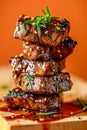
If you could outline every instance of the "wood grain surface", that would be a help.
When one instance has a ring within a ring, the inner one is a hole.
[[[26,120],[22,119],[18,119],[10,121],[6,121],[4,118],[4,116],[13,114],[14,113],[4,112],[0,112],[0,130],[20,130],[18,129],[25,130],[36,130],[34,129],[41,130],[87,130],[87,113],[82,113],[78,115],[73,116],[68,118],[65,118],[60,120],[44,123],[39,123],[36,121]]]

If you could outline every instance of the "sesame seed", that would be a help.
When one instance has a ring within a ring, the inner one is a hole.
[[[65,78],[68,80],[69,80],[69,77]]]
[[[15,80],[17,77],[16,73],[13,77]]]
[[[44,85],[42,82],[41,86],[43,87]]]
[[[22,54],[18,55],[21,57],[24,55]]]
[[[34,30],[34,34],[37,34],[37,32],[38,31]]]
[[[24,68],[22,71],[23,72],[25,72]]]
[[[44,121],[44,118],[39,118],[40,121]]]
[[[22,66],[20,63],[18,67],[19,68],[20,68],[21,70]]]
[[[26,50],[22,50],[24,51],[22,52],[26,54]]]
[[[15,69],[16,65],[15,64],[11,64],[13,71]]]
[[[32,23],[32,25],[35,25],[35,23]]]
[[[37,45],[37,50],[39,50],[39,47]]]
[[[31,55],[29,51],[28,54],[29,57]]]
[[[65,31],[65,28],[62,29]]]
[[[70,112],[70,115],[73,115],[74,113],[75,112]]]
[[[46,30],[45,33],[46,34],[49,32]]]
[[[29,16],[24,16],[24,20],[25,19],[29,18]]]
[[[19,56],[17,55],[14,57],[17,58]]]
[[[56,76],[54,76],[54,80],[56,81]]]
[[[32,48],[29,48],[29,52],[32,52]]]
[[[57,30],[60,30],[60,27],[56,27]]]
[[[14,118],[15,116],[16,115],[11,115],[11,118]]]
[[[25,82],[25,85],[28,85],[28,82]]]
[[[48,100],[46,99],[48,98],[44,98],[44,101]]]
[[[24,66],[25,66],[29,63],[24,62]]]
[[[53,69],[53,72],[55,72],[55,69]]]
[[[57,52],[60,53],[60,50],[58,48]]]

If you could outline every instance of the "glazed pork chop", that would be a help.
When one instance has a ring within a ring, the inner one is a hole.
[[[62,71],[65,67],[65,60],[57,61],[52,60],[46,61],[35,61],[24,59],[23,55],[19,55],[21,56],[11,57],[9,61],[10,61],[12,69],[12,73],[15,75],[21,75],[19,74],[24,72],[27,73],[31,75],[42,75],[40,76],[47,75],[54,75],[54,74]]]
[[[65,19],[61,20],[57,19],[50,19],[50,25],[46,24],[44,26],[44,22],[43,25],[41,22],[41,25],[39,29],[38,30],[37,29],[36,25],[38,25],[33,21],[37,21],[38,20],[37,17],[33,18],[30,17],[25,15],[21,15],[17,21],[16,26],[14,33],[14,37],[17,39],[18,39],[28,42],[39,42],[41,44],[53,46],[57,46],[60,42],[64,41],[64,40],[68,35],[70,28],[70,23]],[[38,31],[39,30],[40,31],[39,33],[41,34],[38,34]]]
[[[20,110],[18,109],[32,110],[44,112],[53,110],[57,110],[58,111],[61,105],[62,97],[62,93],[60,93],[57,95],[53,95],[49,96],[45,95],[41,96],[43,95],[35,95],[24,92],[20,89],[16,88],[14,90],[10,91],[9,92],[4,98],[4,100],[7,104],[9,108],[10,109],[14,109],[18,110],[16,109]]]
[[[26,59],[33,60],[40,60],[44,61],[42,60],[55,59],[60,60],[65,58],[70,55],[73,51],[75,47],[77,44],[77,42],[73,40],[69,37],[66,37],[63,42],[59,43],[58,46],[55,47],[47,45],[40,45],[37,41],[37,43],[24,42],[24,46],[23,50],[24,56]]]
[[[13,75],[13,77],[17,86],[23,90],[23,91],[35,94],[47,94],[45,95],[58,94],[60,92],[67,91],[71,89],[72,85],[72,81],[70,79],[70,75],[69,73],[65,73],[61,72],[63,73],[57,73],[56,75],[52,76],[34,76],[30,75],[27,73],[22,73],[18,76]]]

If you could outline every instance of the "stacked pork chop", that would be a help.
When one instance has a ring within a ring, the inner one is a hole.
[[[66,19],[60,20],[55,17],[50,15],[49,9],[47,7],[46,11],[48,13],[44,12],[44,16],[37,16],[33,18],[31,18],[28,16],[24,15],[20,16],[18,20],[17,21],[16,28],[14,32],[14,37],[23,41],[23,54],[13,57],[10,58],[11,67],[12,67],[13,78],[15,82],[17,87],[15,88],[11,91],[9,91],[8,95],[4,98],[6,103],[8,104],[9,108],[18,109],[33,110],[40,111],[45,112],[43,111],[58,110],[60,109],[62,98],[62,92],[70,90],[72,86],[72,82],[70,79],[70,74],[66,72],[62,72],[62,71],[65,67],[65,58],[71,54],[77,43],[77,42],[73,41],[68,35],[70,30],[70,24]]]

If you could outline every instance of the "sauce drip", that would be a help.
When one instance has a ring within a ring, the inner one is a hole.
[[[61,109],[62,110],[58,112],[58,113],[50,115],[43,115],[37,116],[39,115],[38,112],[34,111],[26,112],[27,111],[13,110],[9,109],[7,106],[3,107],[0,108],[0,111],[9,112],[13,113],[13,116],[12,114],[8,116],[3,117],[7,120],[14,120],[18,119],[31,120],[36,120],[40,122],[48,122],[46,121],[50,122],[48,121],[53,121],[65,118],[70,117],[70,116],[78,114],[82,112],[81,107],[74,105],[71,103],[63,103]]]

